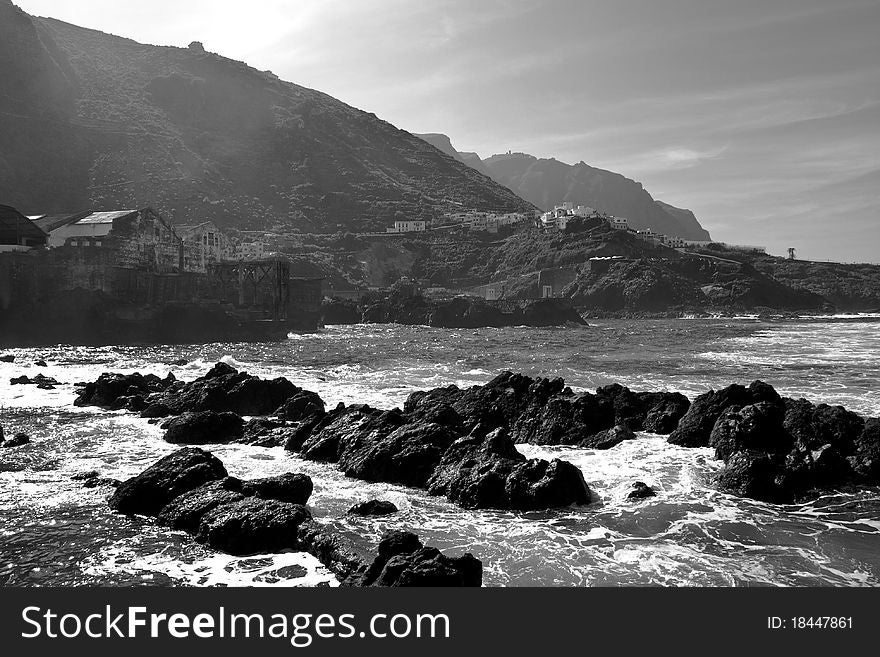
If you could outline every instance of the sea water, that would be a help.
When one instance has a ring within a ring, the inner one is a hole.
[[[0,450],[0,585],[92,585],[335,586],[335,578],[308,554],[294,553],[232,557],[203,548],[188,535],[161,527],[150,520],[116,515],[107,508],[108,487],[87,489],[71,477],[92,470],[117,480],[132,476],[176,448],[163,442],[161,429],[129,413],[74,407],[74,382],[92,381],[105,371],[150,373],[194,380],[219,360],[262,377],[284,376],[300,386],[317,391],[327,403],[366,403],[383,409],[401,405],[412,391],[440,386],[483,384],[505,369],[537,376],[561,376],[577,391],[617,382],[638,390],[678,390],[691,397],[711,389],[761,378],[784,395],[845,406],[868,417],[880,414],[880,316],[842,316],[771,322],[756,318],[637,321],[593,320],[587,327],[453,330],[391,325],[338,326],[271,344],[224,344],[135,347],[58,347],[8,350],[16,362],[0,364],[0,423],[8,434],[27,432],[35,442],[23,448]],[[469,551],[483,561],[486,586],[704,585],[880,585],[880,490],[831,494],[801,505],[771,505],[718,493],[711,482],[719,467],[711,450],[671,447],[662,436],[642,434],[607,451],[520,445],[526,457],[565,458],[580,467],[595,497],[590,505],[537,513],[469,511],[415,489],[348,479],[331,465],[307,462],[281,449],[233,445],[209,446],[235,477],[252,478],[291,472],[307,472],[316,486],[309,505],[317,520],[335,519],[352,531],[377,539],[388,528],[412,529],[427,543],[454,555]],[[374,498],[394,501],[401,513],[379,519],[344,516],[353,503]],[[9,378],[39,373],[63,382],[55,391],[9,384]],[[634,481],[645,481],[659,493],[645,502],[625,499]]]

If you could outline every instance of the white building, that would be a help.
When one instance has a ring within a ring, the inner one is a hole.
[[[88,238],[93,245],[100,246],[102,238],[107,237],[113,229],[114,219],[125,217],[136,213],[137,211],[124,210],[112,212],[94,212],[72,223],[67,224],[50,231],[48,243],[48,247],[57,247],[64,246],[69,238],[75,241],[79,238]]]
[[[395,221],[395,227],[397,231],[401,233],[410,232],[421,232],[426,230],[426,222],[422,220],[404,220],[400,221]]]
[[[607,220],[609,224],[613,229],[620,230],[629,230],[628,219],[623,217],[608,216]]]

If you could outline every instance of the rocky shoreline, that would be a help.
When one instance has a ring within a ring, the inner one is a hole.
[[[76,405],[128,410],[162,424],[167,442],[182,445],[237,443],[284,447],[305,459],[333,464],[348,477],[422,489],[467,509],[542,511],[596,501],[579,468],[564,460],[527,459],[515,449],[518,443],[609,449],[646,431],[682,448],[709,447],[723,464],[713,486],[722,492],[777,504],[802,501],[829,491],[880,484],[880,419],[861,417],[841,407],[783,398],[769,385],[759,381],[708,392],[691,400],[676,392],[635,392],[615,383],[592,392],[574,392],[562,381],[504,372],[485,385],[463,389],[453,386],[411,393],[403,409],[379,410],[363,404],[327,409],[321,397],[282,378],[263,380],[219,363],[204,376],[190,382],[150,375],[108,373],[81,387]],[[335,530],[332,523],[315,523],[306,507],[312,484],[305,475],[293,473],[266,480],[242,481],[229,476],[221,462],[205,451],[188,445],[119,486],[110,503],[116,511],[155,516],[160,523],[188,532],[212,548],[238,555],[291,548],[312,553],[348,585],[405,585],[414,582],[479,586],[480,561],[469,555],[454,559],[422,545],[413,534],[393,533],[382,540],[377,556]],[[638,501],[654,494],[644,482],[635,482],[628,499]],[[377,502],[352,512],[394,514]]]

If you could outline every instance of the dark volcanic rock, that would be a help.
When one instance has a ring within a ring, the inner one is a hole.
[[[105,408],[111,408],[116,404],[120,397],[130,397],[134,395],[147,395],[151,393],[163,391],[173,382],[173,378],[161,379],[152,374],[144,376],[139,373],[126,375],[114,373],[103,373],[95,382],[87,383],[73,403],[78,406],[97,406]]]
[[[853,470],[860,476],[870,481],[880,481],[880,418],[871,418],[866,421],[864,429],[856,443],[855,454],[851,457]]]
[[[469,553],[457,558],[447,557],[434,548],[425,547],[413,533],[402,531],[392,531],[385,535],[379,544],[376,555],[361,541],[357,541],[351,536],[314,522],[306,522],[300,527],[299,538],[301,545],[337,576],[341,583],[346,586],[480,586],[482,582],[482,563]]]
[[[226,478],[210,482],[174,498],[159,512],[158,517],[159,522],[174,529],[195,533],[198,529],[200,523],[203,516],[217,507],[244,499],[245,495],[241,491],[243,482],[231,476]]]
[[[406,531],[392,531],[384,536],[378,547],[378,554],[373,562],[364,573],[357,585],[364,586],[391,587],[416,586],[480,586],[482,582],[482,563],[469,553],[457,558],[451,558],[444,555],[437,549],[424,547],[416,535]]]
[[[296,473],[287,473],[280,476],[251,480],[242,482],[241,490],[245,495],[295,504],[305,505],[313,491],[313,483],[310,477],[304,474]]]
[[[735,384],[719,391],[711,391],[697,397],[681,420],[677,429],[669,436],[668,443],[684,447],[704,447],[709,444],[710,436],[717,420],[726,409],[732,406],[742,407],[764,401],[774,404],[781,404],[782,400],[772,387],[760,381],[755,381],[748,388]]]
[[[861,483],[880,483],[877,456],[880,451],[876,425],[843,408],[812,404],[805,400],[780,399],[766,387],[759,394],[768,400],[742,406],[730,406],[723,410],[710,433],[709,445],[715,447],[717,457],[726,463],[717,477],[720,490],[771,502],[790,502],[804,499],[838,487]]]
[[[206,375],[188,383],[177,382],[166,389],[163,394],[153,395],[147,400],[150,405],[161,404],[167,407],[172,414],[207,411],[222,412],[233,412],[240,415],[257,416],[272,414],[290,398],[305,392],[283,377],[270,380],[264,380],[246,373],[240,373],[230,366],[222,362],[215,365]]]
[[[22,433],[20,433],[5,441],[0,440],[0,448],[14,448],[23,446],[29,444],[31,441],[30,437]]]
[[[429,493],[444,496],[466,508],[493,508],[523,510],[543,509],[589,502],[589,492],[580,470],[568,463],[556,460],[552,462],[537,459],[527,460],[516,449],[508,434],[501,428],[486,435],[479,431],[459,439],[449,447],[427,484]]]
[[[155,515],[167,504],[176,497],[211,481],[226,478],[227,472],[221,461],[209,453],[197,448],[183,448],[161,459],[138,475],[122,483],[108,502],[112,508],[120,513],[131,514]]]
[[[644,482],[639,481],[633,483],[632,490],[627,494],[627,499],[644,499],[656,496],[656,492]]]
[[[717,420],[710,435],[709,446],[716,448],[716,459],[727,460],[735,452],[752,449],[775,454],[785,453],[791,449],[792,440],[783,426],[785,411],[783,405],[766,402],[741,407],[728,407]]]
[[[15,360],[15,356],[13,355],[0,355],[0,362],[9,363],[13,363]]]
[[[335,463],[339,461],[343,453],[349,448],[368,444],[391,433],[407,422],[399,411],[383,411],[363,405],[343,408],[327,415],[302,446],[302,456],[309,460]]]
[[[162,426],[166,431],[164,441],[174,444],[192,444],[197,445],[204,444],[225,443],[242,438],[244,422],[241,417],[233,413],[219,413],[207,411],[201,412],[186,413],[165,422]]]
[[[612,428],[594,435],[580,442],[579,446],[585,448],[601,450],[607,450],[627,440],[632,440],[636,438],[635,433],[626,425],[617,425]]]
[[[305,390],[299,390],[284,402],[274,413],[278,418],[294,421],[301,421],[316,415],[323,416],[325,412],[325,406],[324,402],[317,393]]]
[[[356,504],[349,509],[348,513],[353,515],[364,516],[382,516],[397,513],[399,510],[397,506],[391,502],[374,499]]]
[[[446,427],[436,424],[407,424],[397,428],[390,433],[376,432],[363,438],[345,441],[339,460],[339,467],[347,475],[368,481],[393,483],[420,488],[425,486],[429,477],[440,462],[446,449],[456,440],[456,434]]]
[[[297,536],[297,530],[302,523],[311,519],[311,514],[304,506],[252,497],[215,507],[203,515],[195,538],[215,549],[235,555],[245,555],[274,552],[289,549],[298,549],[300,545]]]

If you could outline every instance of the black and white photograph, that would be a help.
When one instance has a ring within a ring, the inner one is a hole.
[[[340,600],[363,587],[603,588],[868,588],[880,586],[880,8],[878,0],[116,0],[0,0],[0,589],[333,589]],[[16,633],[47,632],[50,617],[22,614]],[[779,617],[765,628],[817,621]]]

